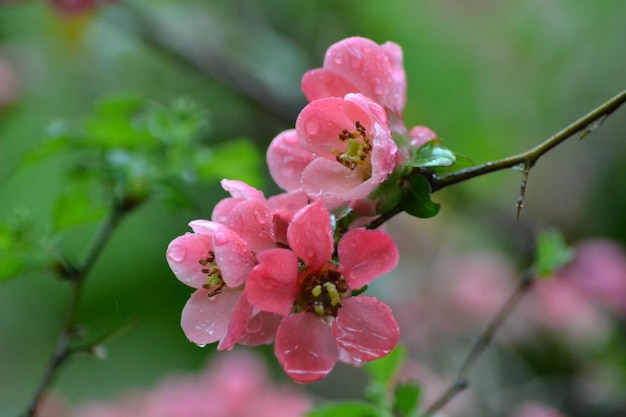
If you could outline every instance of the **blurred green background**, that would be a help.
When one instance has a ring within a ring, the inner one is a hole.
[[[407,125],[428,125],[444,140],[445,146],[480,163],[525,151],[626,88],[626,3],[622,0],[589,1],[575,0],[471,0],[303,1],[252,0],[222,1],[123,0],[82,15],[66,16],[40,0],[0,6],[0,58],[15,68],[20,94],[11,102],[0,105],[0,221],[25,212],[43,252],[59,249],[71,259],[80,259],[98,226],[96,221],[68,228],[53,236],[51,211],[67,180],[63,173],[73,159],[61,153],[26,166],[19,165],[24,155],[34,151],[59,123],[81,126],[105,96],[130,95],[167,106],[184,96],[206,111],[207,123],[199,142],[215,148],[238,138],[249,138],[256,152],[247,148],[246,168],[239,171],[237,157],[231,154],[211,179],[188,186],[185,193],[193,204],[180,209],[153,198],[125,218],[87,280],[78,318],[88,335],[96,337],[138,316],[142,325],[107,346],[108,359],[80,359],[67,365],[54,388],[71,403],[90,398],[112,398],[130,386],[148,386],[169,371],[198,369],[214,351],[213,345],[200,349],[186,340],[179,326],[180,312],[191,291],[175,279],[163,257],[169,241],[187,231],[188,220],[209,217],[214,203],[225,196],[218,183],[219,173],[252,181],[269,195],[277,192],[264,165],[264,149],[277,133],[292,126],[305,101],[298,84],[304,71],[321,66],[326,47],[345,37],[359,35],[381,43],[390,40],[402,45],[409,88],[405,118]],[[531,174],[521,222],[514,223],[514,206],[519,190],[519,173],[498,173],[441,191],[433,198],[443,206],[436,220],[410,220],[417,233],[431,221],[439,234],[455,227],[454,235],[468,244],[501,250],[517,262],[526,258],[528,231],[548,226],[560,229],[571,242],[590,236],[605,236],[626,244],[626,109],[621,109],[582,142],[574,138],[542,158]],[[0,415],[16,415],[24,409],[45,366],[65,314],[69,287],[46,271],[31,270],[0,284]],[[360,382],[348,390],[337,386],[359,372],[340,365],[328,379],[309,389],[325,398],[359,395]],[[412,258],[411,248],[404,248],[403,256]],[[393,288],[383,288],[381,294],[393,293]]]

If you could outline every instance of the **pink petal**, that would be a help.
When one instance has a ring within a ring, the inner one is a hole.
[[[264,194],[260,191],[242,181],[234,180],[223,179],[221,182],[222,188],[230,193],[233,198],[243,199],[248,200],[264,200]]]
[[[309,102],[323,98],[332,97],[343,97],[349,93],[361,92],[357,87],[342,76],[328,69],[319,68],[307,71],[303,76],[301,83],[301,89]]]
[[[374,297],[358,296],[345,299],[337,317],[333,322],[332,327],[333,333],[342,352],[341,360],[357,365],[361,363],[380,358],[387,355],[396,345],[399,339],[399,329],[396,321],[389,307]]]
[[[227,224],[228,217],[229,215],[236,205],[245,200],[238,198],[226,198],[221,200],[214,206],[211,217],[212,221],[225,225]]]
[[[224,291],[218,295],[208,298],[208,290],[199,287],[192,295],[183,309],[181,319],[181,326],[188,339],[198,345],[203,345],[215,342],[221,339],[226,333],[231,316],[242,293],[241,291]]]
[[[374,121],[371,111],[360,103],[356,103],[351,100],[337,97],[331,97],[314,101],[307,105],[301,112],[296,121],[296,130],[299,138],[304,148],[317,155],[331,160],[335,160],[337,150],[342,151],[347,147],[346,143],[341,141],[338,136],[343,130],[354,131],[356,121],[360,122],[367,130],[371,131]]]
[[[375,278],[392,270],[398,263],[399,255],[397,247],[393,239],[385,232],[378,230],[368,230],[360,228],[351,230],[342,237],[338,244],[339,265],[338,270],[346,279],[352,289],[358,289],[368,284]]]
[[[274,342],[278,327],[283,317],[282,316],[271,313],[260,311],[254,315],[248,323],[246,334],[240,339],[239,344],[251,346],[266,345]]]
[[[298,290],[298,260],[294,253],[287,249],[272,249],[258,254],[257,259],[258,263],[252,271],[246,284],[245,291],[246,296],[253,305],[262,310],[285,316],[289,314]]]
[[[281,210],[290,211],[294,213],[307,205],[309,201],[307,195],[300,190],[271,196],[268,201],[273,210]]]
[[[287,231],[287,236],[289,244],[291,248],[299,258],[303,260],[305,264],[314,270],[320,270],[331,258],[334,247],[331,222],[329,213],[324,207],[322,200],[318,200],[297,212],[290,224]]]
[[[213,234],[213,245],[216,263],[220,269],[222,278],[226,285],[231,288],[236,288],[245,282],[256,263],[253,255],[244,241],[239,236],[239,235],[226,227],[222,226]]]
[[[279,187],[287,191],[299,190],[300,186],[300,176],[302,171],[314,157],[311,153],[302,146],[299,141],[295,130],[291,129],[283,132],[273,139],[267,151],[266,157],[269,170],[272,177]]]
[[[368,181],[364,181],[358,170],[351,171],[350,169],[334,161],[322,158],[317,158],[307,166],[302,175],[302,185],[304,190],[311,199],[324,199],[329,209],[334,209],[346,202],[367,197],[375,188],[380,182]]]
[[[240,293],[239,299],[235,307],[228,325],[226,333],[217,346],[217,351],[231,350],[234,346],[243,336],[246,333],[247,325],[253,314],[253,306],[248,301],[244,295]]]
[[[406,102],[406,76],[403,66],[403,57],[402,50],[396,43],[388,42],[380,46],[368,39],[357,37],[351,37],[343,40],[331,46],[326,53],[323,68],[339,75],[357,87],[354,92],[361,93],[372,98],[384,107],[389,109],[401,116]]]
[[[263,250],[269,249],[274,247],[274,239],[272,231],[272,214],[268,203],[264,200],[250,200],[241,202],[235,206],[229,215],[226,225],[234,232],[238,234],[252,252],[258,253]]]
[[[166,252],[166,257],[169,265],[175,275],[180,281],[189,286],[196,288],[202,287],[206,282],[207,274],[202,272],[204,266],[200,265],[199,260],[207,258],[209,250],[213,248],[211,236],[202,234],[192,233],[188,233],[173,240],[169,245]]]
[[[309,383],[323,379],[332,369],[338,358],[338,350],[336,341],[330,328],[321,318],[311,313],[299,313],[282,319],[276,335],[275,352],[279,362],[288,376],[298,383]]]

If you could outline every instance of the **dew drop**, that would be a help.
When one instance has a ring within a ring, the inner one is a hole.
[[[341,65],[343,62],[343,54],[341,53],[337,53],[333,58],[333,62],[337,65]]]
[[[198,344],[197,346],[201,348],[203,348],[207,345],[205,344]]]
[[[183,262],[186,258],[187,254],[187,250],[184,246],[178,245],[174,245],[170,247],[169,247],[167,251],[167,259],[175,263],[179,263]]]
[[[313,119],[308,121],[307,121],[305,125],[305,130],[307,134],[311,135],[315,135],[319,132],[320,128],[320,125],[318,120]]]
[[[254,212],[254,216],[256,220],[260,225],[264,225],[266,223],[266,219],[264,218],[260,212],[256,211]]]
[[[353,53],[355,54],[351,54],[350,60],[350,64],[352,69],[357,70],[362,66],[363,59],[361,55],[359,54]]]
[[[218,246],[222,246],[226,245],[229,241],[228,236],[223,232],[216,232],[213,237],[214,243],[214,244]]]

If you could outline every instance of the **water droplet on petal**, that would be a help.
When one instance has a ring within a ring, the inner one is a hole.
[[[166,255],[169,260],[176,263],[180,263],[184,261],[187,255],[187,250],[184,246],[178,245],[173,245],[168,248],[167,253]]]
[[[198,347],[203,348],[207,345],[205,344],[201,344],[197,345]]]
[[[312,136],[317,134],[318,133],[320,129],[320,125],[318,120],[313,119],[308,121],[307,121],[305,125],[305,129],[306,133]]]
[[[257,222],[262,225],[266,223],[266,219],[264,218],[260,212],[256,211],[254,212],[254,216]]]
[[[343,54],[341,53],[336,53],[334,57],[333,58],[333,62],[337,65],[341,65],[343,62]]]
[[[353,53],[350,58],[350,62],[352,69],[357,70],[361,67],[363,60],[362,56],[359,54]]]
[[[229,240],[228,236],[223,232],[216,232],[213,237],[213,238],[215,245],[219,246],[223,246],[227,244],[228,244]]]

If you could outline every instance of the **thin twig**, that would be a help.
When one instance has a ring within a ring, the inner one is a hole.
[[[66,262],[60,274],[71,284],[71,291],[68,303],[68,311],[62,328],[57,340],[55,348],[42,377],[25,412],[22,417],[33,417],[44,397],[46,392],[61,368],[74,352],[71,347],[71,342],[75,338],[77,325],[76,321],[79,302],[81,297],[83,284],[98,259],[116,227],[122,218],[127,212],[121,203],[116,202],[111,211],[100,227],[90,247],[86,253],[83,262],[77,267]]]
[[[421,415],[421,417],[430,417],[440,410],[448,403],[459,393],[465,389],[469,384],[468,378],[471,371],[482,354],[492,341],[497,331],[503,324],[517,305],[534,280],[534,274],[529,271],[527,271],[522,274],[521,280],[518,286],[479,336],[475,338],[471,348],[458,371],[454,381]]]
[[[490,162],[477,166],[468,168],[449,174],[442,176],[433,176],[430,180],[433,192],[454,184],[456,184],[481,175],[521,165],[530,168],[536,163],[538,159],[553,148],[577,133],[583,131],[583,137],[599,125],[598,121],[602,121],[626,102],[626,89],[617,95],[555,134],[542,143],[538,145],[526,152],[510,157],[498,161]]]
[[[538,145],[526,152],[500,160],[460,170],[456,172],[440,176],[417,169],[413,174],[420,175],[425,175],[431,186],[432,193],[448,186],[460,183],[479,176],[490,173],[518,166],[522,166],[526,181],[531,168],[535,165],[539,158],[561,143],[577,133],[582,131],[581,139],[594,130],[612,113],[626,102],[626,89],[620,93]],[[367,227],[371,229],[376,229],[391,218],[403,211],[400,204],[371,221]],[[523,201],[523,196],[526,189],[526,184],[522,183],[520,199],[518,199],[518,217]]]

